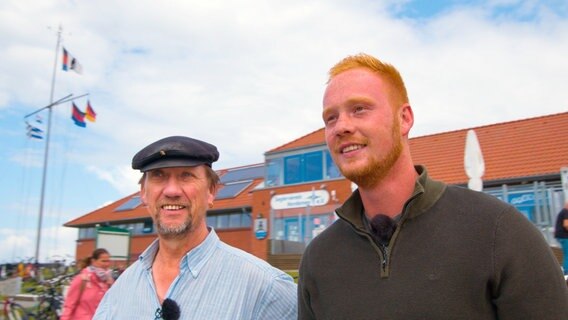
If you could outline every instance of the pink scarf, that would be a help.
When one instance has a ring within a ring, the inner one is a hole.
[[[108,282],[111,278],[111,272],[109,269],[105,269],[93,266],[89,266],[89,271],[93,272],[98,278],[100,281],[104,282]]]

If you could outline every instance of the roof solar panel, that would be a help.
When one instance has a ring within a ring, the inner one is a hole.
[[[215,199],[217,200],[221,199],[232,198],[236,196],[245,189],[252,184],[252,181],[248,181],[240,182],[224,185],[222,189],[219,190]]]
[[[244,180],[252,180],[258,178],[264,177],[264,165],[249,167],[230,170],[221,177],[221,183],[225,183]]]
[[[125,211],[134,209],[139,206],[142,202],[141,201],[140,196],[135,196],[130,199],[115,209],[114,211]]]

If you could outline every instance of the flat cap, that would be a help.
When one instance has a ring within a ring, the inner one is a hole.
[[[192,138],[181,136],[171,136],[152,143],[141,150],[132,158],[132,168],[144,172],[150,170],[159,168],[178,167],[195,166],[204,164],[210,167],[212,163],[218,160],[219,156],[218,150],[214,145]]]

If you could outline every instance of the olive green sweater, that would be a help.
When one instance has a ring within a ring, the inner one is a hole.
[[[568,319],[568,291],[559,266],[544,238],[534,225],[513,207],[491,196],[459,187],[451,186],[429,179],[424,167],[415,167],[420,174],[412,197],[406,202],[400,221],[387,249],[378,247],[361,222],[362,204],[358,190],[336,211],[340,219],[311,241],[302,258],[298,290],[299,308],[299,319],[348,319],[352,320],[373,319],[473,319],[477,320],[492,319]]]

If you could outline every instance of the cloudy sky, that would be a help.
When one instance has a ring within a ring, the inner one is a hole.
[[[62,25],[62,44],[83,66],[83,74],[61,71],[61,49],[58,53],[53,100],[69,95],[90,94],[74,101],[84,111],[88,98],[98,117],[84,129],[72,123],[70,102],[53,107],[42,230],[40,261],[58,258],[73,259],[77,230],[61,227],[63,223],[137,191],[138,174],[130,168],[131,155],[150,142],[169,135],[187,135],[217,144],[221,154],[217,169],[263,162],[264,152],[322,127],[320,103],[328,69],[344,56],[365,51],[397,66],[405,79],[415,114],[414,137],[423,135],[568,111],[568,6],[565,0],[515,0],[459,1],[443,0],[265,1],[106,1],[7,0],[0,2],[0,215],[0,263],[34,257],[38,221],[45,140],[27,139],[24,117],[50,103],[58,25]],[[46,127],[48,111],[38,112]]]

